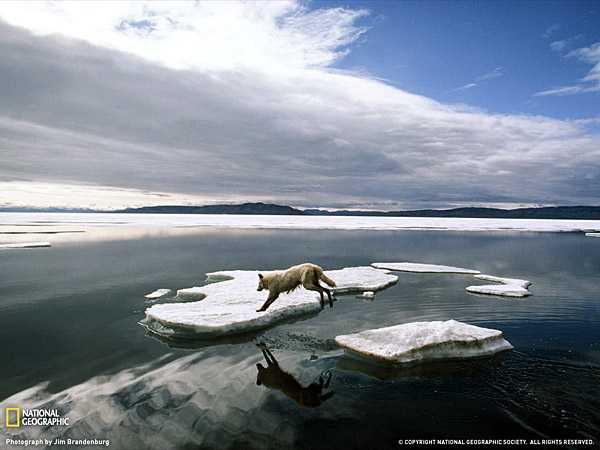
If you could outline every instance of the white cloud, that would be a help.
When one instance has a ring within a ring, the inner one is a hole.
[[[560,24],[553,24],[549,26],[548,26],[544,32],[543,31],[542,37],[546,39],[550,38],[553,35],[561,28]]]
[[[468,90],[478,86],[476,83],[469,83],[454,89],[453,91],[459,91]]]
[[[491,71],[484,74],[480,76],[475,79],[477,81],[482,81],[496,78],[500,77],[504,75],[502,67],[496,67]]]
[[[107,2],[101,1],[0,1],[0,16],[11,24],[24,27],[39,35],[59,34],[73,38],[82,39],[93,44],[131,53],[176,69],[217,70],[230,70],[244,68],[258,68],[268,70],[328,66],[345,54],[345,48],[367,30],[354,24],[358,19],[367,15],[367,11],[359,9],[334,8],[309,10],[294,0],[257,2],[209,1],[202,2],[170,1]]]
[[[580,48],[570,53],[570,55],[578,58],[583,61],[593,65],[593,67],[588,74],[584,77],[582,81],[594,83],[596,90],[600,90],[600,41],[588,47]]]
[[[571,58],[575,58],[586,63],[593,65],[592,70],[576,84],[549,89],[535,93],[534,96],[560,96],[594,92],[600,92],[600,41],[588,47],[579,48],[568,53],[566,57]],[[562,51],[567,46],[559,48]]]
[[[237,198],[194,195],[188,195],[177,193],[145,191],[137,189],[82,184],[14,181],[0,181],[0,191],[2,195],[0,202],[0,207],[18,206],[23,207],[66,208],[83,208],[109,210],[124,209],[122,208],[172,204],[183,205],[192,205],[226,203],[236,202]]]
[[[586,131],[586,124],[533,116],[489,114],[469,107],[447,105],[393,87],[378,80],[330,70],[330,66],[364,30],[355,23],[365,12],[337,8],[310,10],[294,3],[239,4],[231,2],[201,3],[203,14],[192,21],[193,11],[154,15],[135,3],[131,10],[114,1],[95,11],[75,14],[62,3],[46,23],[48,8],[23,7],[35,20],[13,12],[10,20],[35,31],[37,36],[0,23],[0,156],[1,203],[8,204],[75,206],[152,203],[164,197],[166,203],[191,202],[265,200],[304,206],[347,207],[438,207],[453,204],[576,203],[595,202],[600,190],[593,176],[599,172],[600,140]],[[199,48],[179,44],[179,33],[191,32]],[[61,25],[70,38],[52,35]],[[176,32],[168,31],[172,20],[179,24]],[[80,18],[85,23],[72,24],[72,18]],[[9,10],[0,2],[0,15]],[[503,72],[500,67],[482,76]],[[93,46],[71,38],[85,38]],[[88,17],[98,14],[98,24]],[[25,197],[29,185],[34,193]],[[159,3],[149,3],[154,12]]]
[[[468,90],[472,89],[479,86],[485,81],[501,77],[504,75],[502,67],[497,67],[492,70],[481,75],[475,78],[473,82],[468,83],[457,88],[451,90],[450,92],[456,92]]]
[[[535,93],[534,96],[559,96],[570,95],[580,93],[585,91],[582,86],[562,86],[564,87],[559,87],[551,89],[540,91]]]
[[[565,39],[551,42],[550,45],[551,50],[558,53],[562,53],[570,47],[572,47],[575,42],[583,37],[583,35],[579,34]]]

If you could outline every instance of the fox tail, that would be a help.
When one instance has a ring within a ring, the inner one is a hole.
[[[336,287],[336,283],[322,272],[320,272],[319,275],[319,279],[321,280],[331,287]]]

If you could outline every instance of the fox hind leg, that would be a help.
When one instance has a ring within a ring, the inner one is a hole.
[[[319,292],[320,296],[320,302],[321,308],[324,308],[325,302],[323,293],[326,291],[324,288],[319,285],[314,283],[309,283],[311,284],[304,285],[305,289],[313,291]],[[332,307],[331,298],[329,296],[330,304]]]
[[[332,297],[331,290],[327,288],[322,288],[327,294],[330,307],[331,308],[333,308],[333,301]]]

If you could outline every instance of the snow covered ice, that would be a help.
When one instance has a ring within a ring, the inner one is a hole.
[[[501,284],[477,285],[465,287],[467,291],[473,293],[513,297],[523,297],[531,295],[530,291],[527,289],[531,284],[531,282],[527,280],[510,278],[506,278],[481,274],[483,275],[475,275],[475,278],[483,280],[496,282]]]
[[[468,274],[479,274],[481,271],[450,266],[429,264],[415,263],[410,262],[386,263],[379,262],[371,264],[374,268],[385,269],[392,271],[399,271],[421,273],[445,273]]]
[[[144,298],[153,299],[161,298],[171,293],[171,289],[158,289],[144,296],[146,297]]]
[[[398,364],[445,359],[457,359],[487,356],[502,351],[512,349],[512,345],[504,339],[502,332],[498,330],[479,327],[453,320],[446,321],[415,322],[368,330],[353,334],[336,336],[335,340],[337,344],[344,348],[347,354],[363,357],[385,363]]]
[[[144,214],[98,213],[39,213],[8,213],[0,215],[0,224],[34,224],[40,221],[50,221],[57,224],[84,224],[91,227],[117,226],[122,227],[141,226],[164,227],[195,227],[261,229],[315,229],[368,230],[433,230],[527,232],[600,232],[600,220],[527,219],[459,218],[408,217],[322,216],[251,215],[203,214]]]
[[[47,247],[51,247],[51,244],[48,242],[25,242],[23,243],[16,243],[4,244],[0,244],[0,249],[5,248],[32,248]]]
[[[338,270],[327,271],[326,274],[335,281],[337,286],[332,290],[338,294],[357,292],[376,291],[384,289],[394,284],[398,281],[398,277],[385,270],[379,270],[375,268],[367,266],[351,267]]]
[[[591,237],[600,237],[600,233],[592,232],[588,232],[590,233],[586,233],[586,236]]]
[[[178,298],[200,300],[195,302],[157,304],[145,310],[146,317],[144,325],[150,330],[166,337],[215,337],[249,332],[264,328],[280,321],[319,312],[321,308],[318,293],[299,288],[289,294],[283,294],[264,312],[255,311],[265,302],[266,293],[257,291],[258,273],[263,271],[253,271],[235,270],[216,272],[208,274],[208,281],[217,281],[204,286],[178,290]],[[335,292],[342,293],[380,290],[397,282],[397,277],[386,272],[369,267],[352,267],[339,270],[325,271],[337,284]]]

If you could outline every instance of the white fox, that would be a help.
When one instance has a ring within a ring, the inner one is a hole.
[[[335,287],[336,283],[324,274],[323,269],[317,265],[309,263],[305,263],[300,265],[294,266],[282,272],[274,272],[266,274],[258,274],[259,280],[257,291],[261,291],[264,289],[269,290],[269,295],[266,301],[263,305],[257,312],[264,311],[276,300],[281,293],[285,292],[289,293],[301,285],[306,289],[319,292],[320,296],[321,307],[324,308],[324,299],[323,292],[327,293],[330,307],[333,307],[331,290],[320,285],[318,280],[321,280],[331,287]]]

